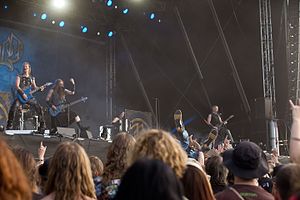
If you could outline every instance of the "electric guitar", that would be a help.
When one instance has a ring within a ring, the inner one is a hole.
[[[53,84],[54,83],[48,82],[46,83],[40,87],[39,87],[35,89],[33,91],[31,86],[23,90],[24,94],[26,94],[27,98],[28,99],[24,99],[22,95],[18,93],[17,96],[17,98],[22,105],[27,103],[30,100],[34,98],[33,95],[35,93],[41,90],[42,87],[46,88],[47,87]]]
[[[56,106],[56,109],[50,108],[49,109],[49,114],[54,117],[58,115],[60,113],[65,109],[66,109],[66,108],[79,103],[84,102],[89,98],[87,97],[81,97],[81,98],[77,100],[70,103],[64,103]]]
[[[205,121],[207,124],[213,128],[210,132],[208,136],[207,140],[205,140],[203,145],[205,146],[203,147],[207,147],[208,146],[217,138],[219,129],[231,119],[235,116],[233,115],[231,115],[219,125],[215,127],[210,124],[209,124]]]

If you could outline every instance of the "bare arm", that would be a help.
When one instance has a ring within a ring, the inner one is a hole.
[[[223,121],[221,117],[219,115],[218,117],[221,123],[223,123]]]
[[[47,102],[50,101],[51,98],[53,94],[53,89],[50,89],[46,97],[46,100]]]
[[[74,95],[75,93],[75,91],[71,91],[67,89],[65,89],[65,93],[69,95]]]
[[[207,118],[207,123],[210,124],[211,124],[211,120],[212,116],[210,113]]]
[[[293,121],[291,130],[290,145],[290,152],[291,160],[296,163],[299,164],[300,164],[300,109],[299,102],[295,106],[291,100],[289,101],[292,111],[292,115]]]
[[[15,86],[18,91],[23,89],[20,88],[20,77],[18,76],[16,77]]]
[[[32,82],[31,85],[33,89],[37,89],[38,88],[35,81],[35,78],[32,78]]]
[[[15,86],[17,90],[17,91],[23,98],[24,99],[26,100],[27,98],[27,96],[24,92],[20,87],[20,81],[21,81],[19,76],[17,76],[15,84]]]
[[[54,110],[56,110],[56,106],[51,103],[50,100],[53,94],[53,89],[50,89],[46,97],[46,101],[48,106],[52,108]]]

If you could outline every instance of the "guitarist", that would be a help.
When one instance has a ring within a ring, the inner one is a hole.
[[[71,78],[70,81],[72,83],[73,87],[72,91],[69,90],[64,88],[64,81],[61,79],[57,79],[54,84],[54,85],[49,91],[46,98],[47,105],[48,105],[50,109],[57,110],[59,106],[67,103],[66,96],[67,95],[74,95],[75,93],[75,82],[73,78]],[[75,122],[76,122],[80,130],[83,130],[88,128],[82,126],[80,122],[81,121],[79,116],[73,111],[69,110],[69,114],[67,110],[63,110],[56,116],[51,116],[51,128],[50,132],[52,133],[56,133],[57,131],[57,126],[67,127],[69,125]]]
[[[29,62],[24,62],[23,65],[23,70],[22,74],[17,75],[15,85],[16,89],[18,93],[23,99],[27,101],[26,104],[27,104],[36,111],[40,121],[39,131],[42,132],[45,128],[44,114],[41,107],[38,103],[35,98],[28,99],[27,95],[23,91],[31,86],[31,90],[36,89],[38,89],[42,91],[44,90],[44,86],[38,87],[37,86],[35,80],[35,79],[31,74],[31,67]],[[19,100],[16,98],[13,102],[11,106],[9,111],[7,125],[6,129],[10,131],[13,127],[13,121],[15,116],[16,110],[16,109],[20,104]]]
[[[223,121],[219,113],[219,108],[217,105],[213,105],[215,106],[212,106],[212,113],[208,115],[207,122],[212,128],[211,132],[217,134],[217,137],[215,141],[215,147],[219,146],[218,145],[223,143],[226,137],[232,142],[234,142],[233,138],[229,129],[227,129],[224,125],[228,124],[227,123],[227,121]]]

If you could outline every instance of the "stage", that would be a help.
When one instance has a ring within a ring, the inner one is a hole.
[[[43,135],[39,134],[22,134],[8,135],[3,132],[0,133],[1,138],[4,138],[11,147],[15,147],[18,146],[23,147],[33,153],[34,157],[38,158],[37,152],[40,145],[40,142],[43,141],[44,146],[47,146],[47,150],[45,155],[45,159],[51,157],[54,153],[57,147],[61,142],[70,141],[74,141],[80,144],[86,151],[89,156],[93,155],[99,157],[105,163],[107,150],[110,144],[109,142],[102,140],[90,139],[84,138],[81,140],[76,139],[76,140],[69,138],[65,137],[49,136],[44,137]]]

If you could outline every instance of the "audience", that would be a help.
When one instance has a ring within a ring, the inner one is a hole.
[[[14,154],[18,160],[22,168],[25,173],[29,182],[30,186],[32,190],[33,199],[40,199],[42,196],[41,192],[38,186],[38,171],[37,164],[34,158],[32,152],[31,154],[28,150],[18,147],[20,148],[14,148],[13,150]]]
[[[282,167],[279,171],[276,177],[275,184],[275,189],[274,193],[276,200],[289,200],[290,197],[300,192],[300,165],[296,164],[286,164],[288,165]]]
[[[136,143],[134,147],[132,155],[130,159],[130,163],[134,163],[137,160],[142,158],[157,159],[162,161],[173,169],[176,175],[180,178],[183,176],[186,166],[187,157],[186,153],[182,148],[180,144],[171,136],[171,134],[162,130],[152,129],[140,134],[137,138]]]
[[[257,179],[263,176],[268,173],[268,165],[265,156],[260,147],[251,142],[246,141],[239,143],[235,149],[231,149],[224,152],[223,159],[224,165],[233,173],[234,177],[234,185],[216,194],[216,200],[225,200],[229,199],[234,200],[246,199],[261,200],[261,199],[268,200],[274,199],[272,195],[260,187],[259,188]]]
[[[102,161],[96,156],[90,156],[91,169],[94,183],[95,187],[96,193],[97,198],[100,198],[101,193],[102,181],[103,168],[104,168]]]
[[[43,163],[44,164],[39,165],[38,169],[40,182],[39,187],[40,185],[40,191],[41,189],[42,193],[45,193],[45,190],[46,184],[48,180],[49,162],[50,164],[51,158],[46,159]]]
[[[202,169],[200,163],[199,163],[195,160],[190,159],[187,163],[187,167],[184,174],[182,179],[181,180],[183,185],[184,191],[185,196],[190,200],[215,200],[214,195],[210,184],[206,174]]]
[[[103,184],[102,189],[101,199],[112,199],[115,195],[121,178],[125,172],[129,165],[128,162],[128,157],[132,150],[135,144],[135,140],[132,135],[128,134],[129,133],[121,132],[123,133],[118,133],[113,140],[108,150],[107,156],[107,160],[105,165],[103,174],[102,183]]]
[[[123,177],[119,188],[116,196],[114,200],[183,200],[183,195],[180,183],[176,176],[174,172],[170,167],[160,160],[156,160],[148,159],[144,158],[136,161],[127,171]]]
[[[93,182],[91,168],[89,159],[85,151],[79,144],[71,142],[64,142],[59,145],[52,158],[49,166],[48,179],[45,190],[46,195],[42,200],[90,200],[96,198],[94,185]]]
[[[228,170],[223,164],[223,160],[221,156],[217,155],[218,156],[213,156],[208,158],[206,162],[205,169],[206,173],[211,176],[210,181],[210,183],[214,193],[215,194],[224,190],[227,186],[227,180]]]
[[[13,153],[2,139],[0,139],[0,195],[0,199],[7,200],[31,200],[32,198],[32,191],[27,178],[23,171],[23,170],[21,166]]]
[[[141,199],[146,200],[151,199],[160,200],[224,200],[261,200],[296,200],[300,197],[300,105],[294,105],[290,100],[293,116],[293,122],[291,131],[290,150],[291,161],[295,163],[283,165],[279,162],[278,149],[273,149],[271,153],[266,155],[256,144],[248,141],[241,142],[233,149],[229,141],[225,140],[222,148],[212,149],[203,147],[190,135],[188,143],[188,151],[184,151],[179,141],[172,137],[171,133],[161,130],[153,129],[137,134],[136,139],[131,135],[124,132],[117,134],[108,149],[105,166],[97,156],[88,157],[84,149],[79,144],[71,142],[64,142],[59,145],[52,158],[44,161],[44,157],[47,147],[41,143],[38,153],[39,159],[37,163],[32,154],[24,148],[15,148],[11,151],[6,143],[0,139],[0,199],[29,200],[35,199],[50,200],[110,200],[136,200]],[[193,157],[196,159],[188,159],[188,155]]]

